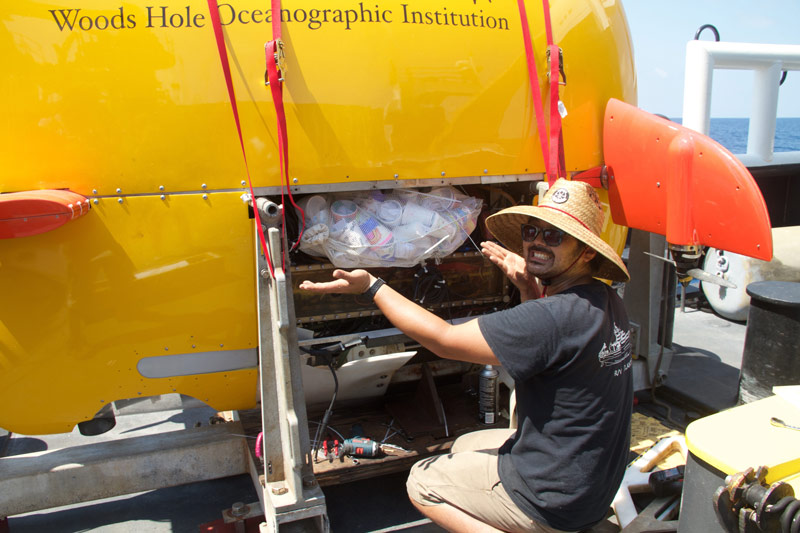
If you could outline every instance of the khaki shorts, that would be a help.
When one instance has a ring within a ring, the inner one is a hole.
[[[498,473],[498,460],[497,449],[515,431],[511,429],[492,429],[467,434],[458,438],[453,444],[450,454],[433,457],[418,462],[412,467],[407,483],[407,490],[410,497],[421,505],[431,505],[448,504],[461,510],[483,522],[503,531],[514,532],[554,533],[559,531],[531,519],[516,506],[503,488]]]

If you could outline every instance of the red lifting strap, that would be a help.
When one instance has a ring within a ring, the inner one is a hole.
[[[292,247],[292,250],[298,246],[302,237],[305,224],[305,213],[295,202],[291,192],[289,181],[288,154],[288,141],[286,119],[283,100],[282,87],[283,82],[282,73],[278,68],[278,62],[283,53],[282,42],[279,38],[266,43],[265,49],[267,69],[267,76],[273,99],[276,116],[278,133],[279,159],[281,175],[286,186],[291,204],[301,213],[301,222],[298,238]],[[285,229],[286,211],[283,190],[281,188],[281,202],[284,207],[282,211],[283,224]],[[280,19],[276,20],[273,16],[273,25],[280,25]],[[280,35],[280,29],[272,33]],[[285,254],[283,258],[285,268]]]
[[[559,72],[561,53],[559,47],[554,44],[553,38],[549,4],[548,0],[543,0],[544,18],[547,42],[547,54],[549,58],[549,98],[550,102],[549,125],[549,136],[546,128],[544,110],[539,85],[539,81],[532,42],[524,0],[518,0],[528,72],[537,123],[537,128],[548,181],[566,176],[561,116],[558,108],[559,98]]]
[[[301,214],[300,230],[296,243],[292,246],[292,250],[299,245],[305,224],[305,213],[294,201],[289,182],[288,161],[288,138],[282,92],[283,77],[277,62],[282,59],[283,53],[281,34],[280,0],[272,0],[272,40],[265,44],[268,83],[271,88],[276,115],[278,134],[280,173],[292,204]],[[216,0],[207,0],[221,63],[247,173],[248,181],[258,233],[271,275],[274,277],[274,271],[256,203],[246,153],[229,63]],[[283,227],[286,228],[286,213],[283,188],[281,188],[281,196]],[[286,267],[285,252],[282,256],[282,268]]]
[[[278,133],[279,155],[281,175],[284,180],[291,204],[301,213],[301,222],[297,241],[290,247],[293,251],[299,244],[302,237],[305,225],[305,213],[294,201],[289,181],[288,150],[288,140],[286,120],[283,99],[283,80],[284,73],[282,73],[284,53],[281,37],[281,0],[271,0],[272,40],[266,43],[265,49],[268,83],[271,90],[276,116]],[[286,227],[286,213],[283,189],[281,189],[283,226]],[[285,253],[283,259],[285,269]]]
[[[218,51],[233,115],[238,134],[241,149],[246,170],[257,231],[262,249],[266,259],[270,273],[274,278],[274,268],[272,264],[268,247],[261,222],[257,206],[247,159],[239,116],[228,57],[217,4],[215,0],[207,0]]]

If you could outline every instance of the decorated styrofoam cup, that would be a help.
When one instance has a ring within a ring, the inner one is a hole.
[[[338,222],[341,220],[352,220],[355,218],[358,208],[354,201],[348,200],[336,200],[331,206],[331,215],[334,222]]]
[[[392,233],[387,227],[382,224],[373,216],[365,215],[363,211],[360,217],[359,215],[356,220],[357,225],[371,246],[384,246],[390,243],[393,239]]]

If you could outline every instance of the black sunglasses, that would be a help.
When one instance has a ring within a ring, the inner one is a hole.
[[[557,247],[562,243],[565,232],[559,229],[552,228],[550,229],[542,229],[537,226],[530,224],[523,224],[521,227],[521,236],[523,241],[528,242],[533,242],[541,232],[545,244],[551,247]]]

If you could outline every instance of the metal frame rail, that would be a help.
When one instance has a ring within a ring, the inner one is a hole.
[[[714,69],[751,70],[754,74],[753,92],[746,154],[736,156],[748,167],[793,163],[800,163],[800,151],[774,153],[774,142],[781,71],[800,71],[800,45],[782,45],[704,41],[694,40],[687,43],[685,67],[683,117],[683,125],[705,135],[709,134],[711,94]]]
[[[282,269],[280,256],[281,242],[277,214],[280,208],[271,203],[253,202],[259,204],[268,226],[267,237],[275,277],[270,276],[265,257],[256,249],[258,281],[259,363],[264,460],[264,475],[254,475],[266,521],[260,528],[262,532],[277,533],[282,523],[311,519],[319,531],[327,533],[329,528],[325,498],[314,476],[301,371],[294,306],[291,290],[290,272]],[[257,248],[260,241],[255,238]]]

